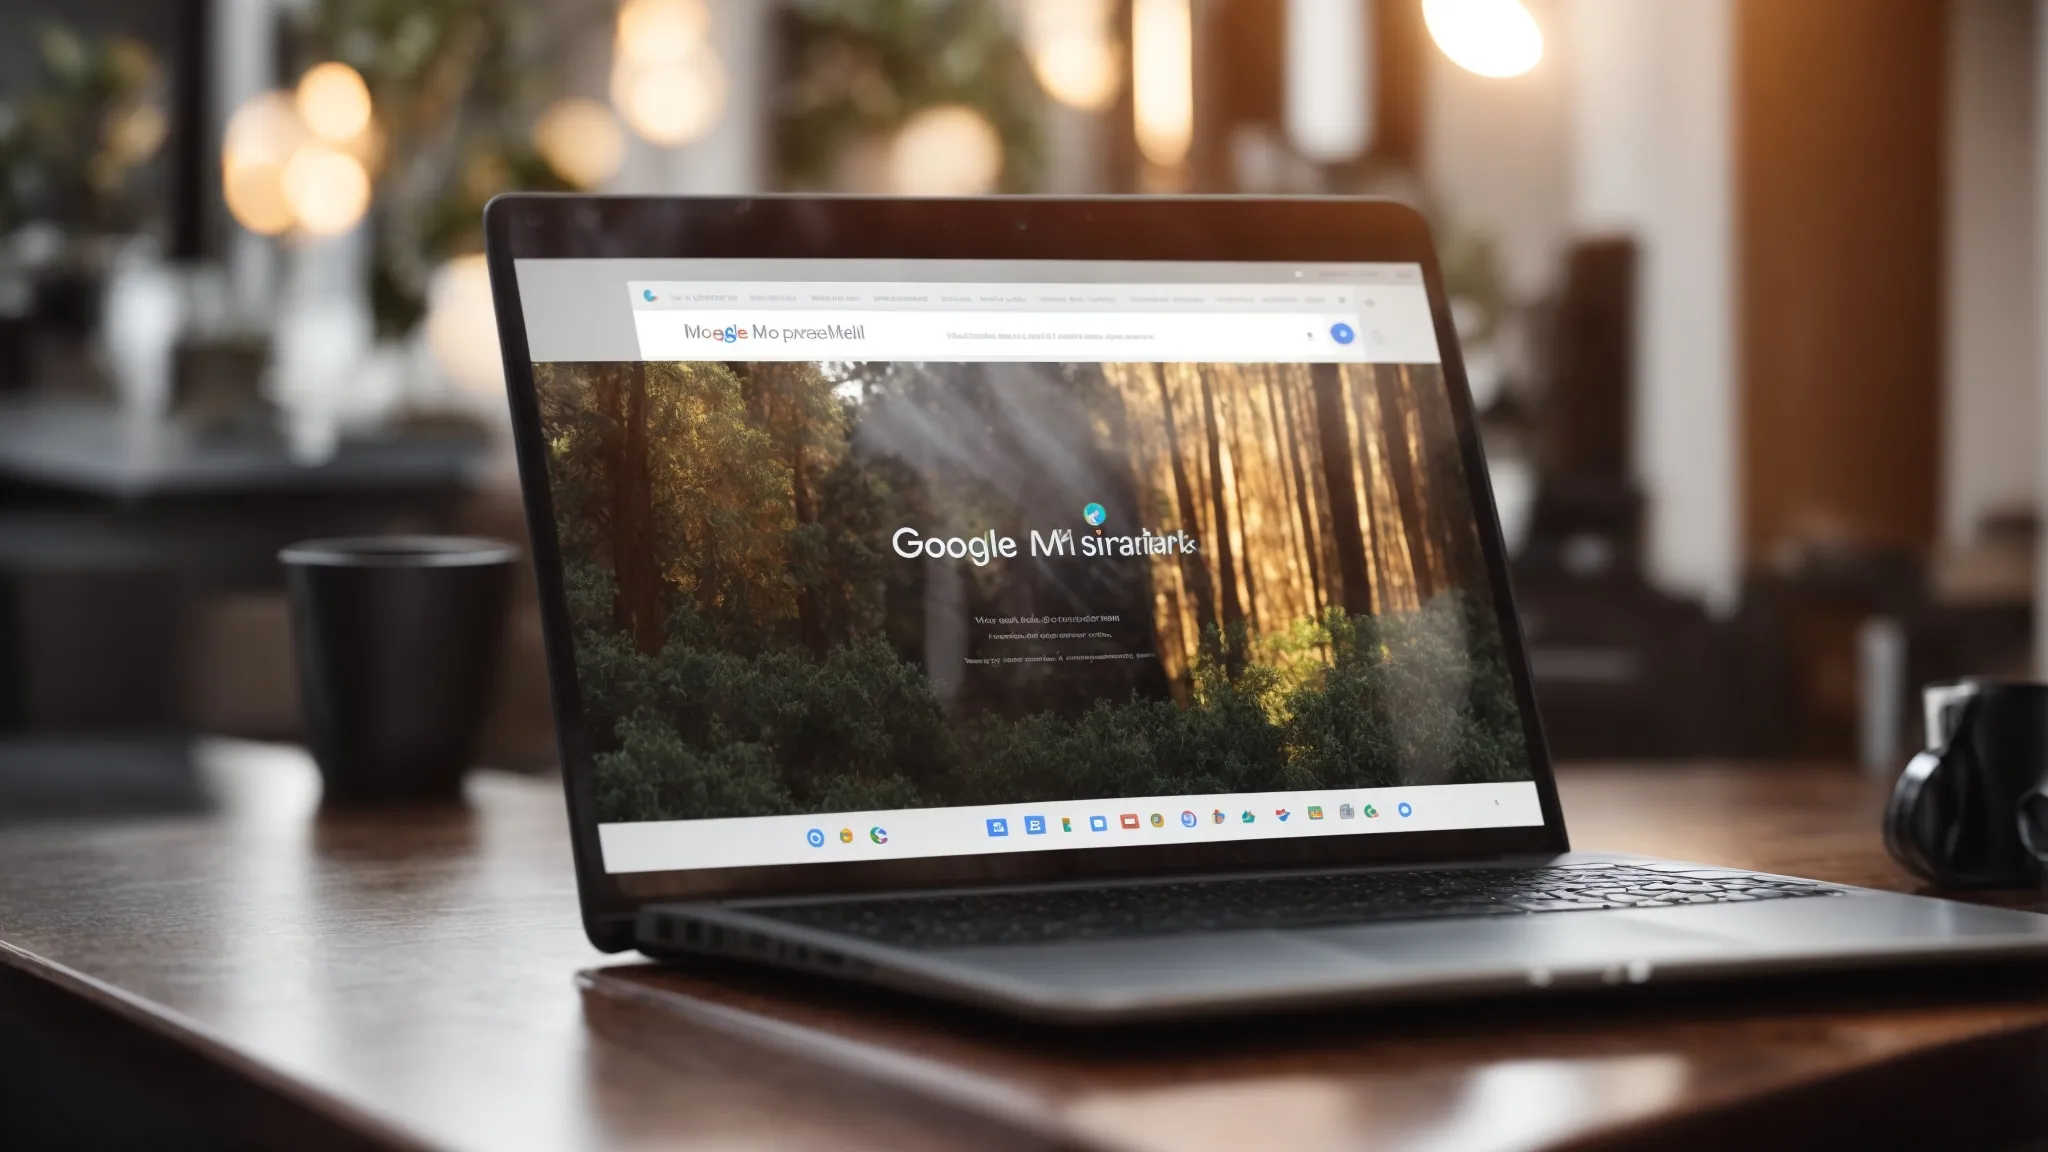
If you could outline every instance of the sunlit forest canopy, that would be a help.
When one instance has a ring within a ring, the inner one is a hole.
[[[1442,378],[1435,366],[689,363],[537,364],[555,514],[576,641],[577,686],[596,756],[601,819],[623,821],[1169,794],[1529,779],[1527,759]],[[1172,535],[1193,547],[1096,560],[1026,548],[986,563],[895,551],[891,536],[904,527],[930,538]],[[1089,621],[1060,632],[1042,621]]]

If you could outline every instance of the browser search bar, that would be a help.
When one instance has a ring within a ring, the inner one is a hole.
[[[1203,312],[777,311],[728,309],[724,310],[648,310],[634,312],[642,357],[653,360],[862,361],[1211,362],[1382,362],[1434,363],[1437,359],[1433,332],[1410,325],[1371,325],[1354,315],[1320,312]]]

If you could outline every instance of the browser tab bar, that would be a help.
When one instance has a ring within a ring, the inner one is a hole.
[[[1438,362],[1426,296],[1418,286],[1267,283],[744,283],[712,287],[678,282],[636,281],[628,285],[640,354],[653,360],[735,355],[742,344],[750,360],[1064,361],[1199,360],[1221,362]]]

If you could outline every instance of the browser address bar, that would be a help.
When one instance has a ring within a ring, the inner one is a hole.
[[[825,360],[1113,362],[1121,361],[1300,362],[1435,361],[1434,336],[1427,333],[1420,349],[1410,332],[1363,326],[1356,316],[1330,313],[1216,312],[771,311],[732,308],[721,310],[646,310],[633,313],[643,357],[656,360]]]

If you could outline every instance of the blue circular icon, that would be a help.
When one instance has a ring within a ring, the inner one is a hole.
[[[643,299],[649,302],[653,302],[656,298],[655,293],[651,290],[643,290]]]
[[[813,828],[806,832],[805,837],[808,844],[814,848],[821,848],[825,842],[825,834],[821,829]]]
[[[1333,325],[1330,330],[1331,337],[1338,345],[1349,345],[1354,342],[1356,335],[1354,330],[1350,325],[1340,322]]]
[[[1411,816],[1413,811],[1412,807],[1409,803],[1404,801],[1398,805],[1397,810],[1400,816],[1405,818]]]
[[[1193,828],[1197,826],[1198,822],[1198,818],[1193,811],[1182,811],[1180,819],[1184,827]]]
[[[1101,504],[1092,502],[1083,507],[1083,518],[1089,525],[1098,527],[1104,524],[1107,518],[1107,511]]]

